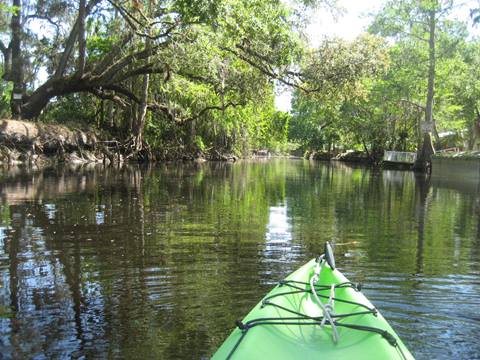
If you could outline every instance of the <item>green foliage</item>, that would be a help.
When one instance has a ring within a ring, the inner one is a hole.
[[[367,109],[367,105],[372,88],[372,80],[384,74],[388,67],[390,60],[384,43],[380,38],[369,35],[364,35],[351,42],[335,39],[327,40],[320,45],[319,49],[311,51],[306,59],[303,72],[308,79],[311,92],[295,91],[292,107],[293,117],[290,123],[289,140],[299,143],[303,150],[331,150],[335,144],[341,147],[352,147],[368,144],[377,147],[374,143],[383,134],[375,135],[372,119],[374,108]]]
[[[116,39],[108,36],[104,36],[107,34],[97,34],[89,37],[87,43],[87,48],[89,55],[93,58],[100,59],[111,51],[113,45]]]
[[[254,0],[188,1],[184,0],[130,2],[100,2],[85,20],[86,65],[83,77],[76,73],[79,43],[75,43],[64,72],[64,80],[79,79],[71,92],[65,91],[53,98],[40,117],[44,121],[76,122],[89,127],[99,127],[124,140],[130,139],[137,123],[145,74],[149,73],[149,90],[145,97],[149,110],[143,131],[149,147],[165,156],[177,153],[205,153],[221,151],[245,154],[261,147],[283,152],[294,143],[306,150],[361,149],[378,154],[384,149],[415,150],[420,140],[419,126],[425,106],[428,66],[428,13],[433,9],[437,14],[434,116],[439,133],[455,132],[461,140],[466,132],[473,140],[473,129],[478,117],[480,90],[480,46],[478,41],[469,37],[466,23],[447,17],[454,5],[451,0],[413,0],[387,1],[369,26],[370,34],[364,34],[352,41],[325,39],[316,50],[308,48],[297,31],[308,6],[335,3],[331,1],[300,1],[287,3],[276,0]],[[50,78],[55,73],[69,38],[69,32],[78,15],[78,2],[63,0],[24,1],[22,9],[15,9],[2,3],[0,7],[0,34],[3,44],[10,36],[10,16],[20,10],[24,19],[22,50],[24,54],[25,99],[40,86],[39,71],[45,70]],[[274,81],[295,86],[292,114],[277,112],[274,108]],[[8,115],[12,84],[1,81],[0,86],[0,116]]]
[[[469,38],[466,23],[447,17],[454,7],[451,0],[425,1],[402,0],[398,1],[388,1],[374,19],[370,27],[370,31],[388,40],[387,52],[369,57],[374,51],[369,50],[369,41],[359,39],[357,45],[330,40],[320,46],[318,61],[306,61],[319,70],[317,74],[309,73],[313,89],[316,83],[320,91],[316,93],[295,92],[293,106],[293,117],[290,125],[289,138],[301,145],[304,150],[329,150],[334,143],[336,147],[366,150],[373,157],[385,150],[414,151],[422,140],[420,125],[424,120],[429,66],[428,37],[428,17],[430,9],[437,11],[436,38],[435,94],[433,112],[437,134],[437,147],[465,147],[465,139],[469,137],[470,144],[474,143],[476,123],[480,117],[480,80],[480,44],[477,39]],[[356,63],[356,56],[362,59]]]
[[[202,137],[197,135],[197,136],[194,137],[193,142],[194,145],[199,151],[204,152],[206,149],[206,147],[203,141]]]
[[[369,34],[365,34],[350,42],[339,39],[328,39],[322,42],[319,48],[308,51],[302,64],[302,75],[306,80],[308,87],[311,92],[315,92],[317,97],[327,97],[333,94],[342,93],[346,96],[355,95],[355,91],[362,91],[358,86],[359,80],[369,77],[381,76],[388,66],[388,53],[383,39]]]
[[[332,126],[334,121],[338,121],[340,117],[340,112],[338,106],[334,103],[322,102],[310,96],[305,96],[299,92],[295,92],[293,99],[292,108],[293,116],[290,122],[290,126],[288,134],[290,140],[299,143],[304,150],[321,150],[339,140],[338,132]]]
[[[47,122],[53,122],[74,125],[78,127],[93,127],[96,121],[96,113],[95,102],[93,102],[91,96],[84,94],[73,94],[61,98],[56,101],[51,103],[45,112],[41,115],[41,120]]]
[[[216,19],[220,12],[221,8],[224,4],[222,2],[211,0],[174,0],[173,3],[173,7],[182,17],[185,21],[208,22],[212,20],[212,19]]]
[[[9,113],[10,104],[10,100],[12,88],[12,84],[10,83],[0,82],[0,118],[7,117],[8,111]],[[3,67],[0,66],[0,79],[3,75]]]
[[[17,15],[20,10],[20,8],[16,6],[10,6],[4,3],[0,3],[0,13],[7,14],[12,14]]]

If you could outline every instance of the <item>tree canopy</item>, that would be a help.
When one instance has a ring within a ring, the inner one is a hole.
[[[360,148],[373,157],[385,149],[416,150],[427,160],[433,151],[431,132],[437,148],[447,146],[444,133],[451,133],[474,148],[476,142],[479,114],[479,45],[477,39],[469,35],[468,28],[478,21],[478,8],[470,8],[471,18],[460,20],[451,16],[458,5],[451,0],[387,1],[373,18],[368,32],[351,41],[326,37],[317,48],[312,48],[301,34],[309,9],[316,6],[335,7],[333,1],[227,0],[190,1],[180,0],[11,0],[0,5],[0,49],[1,53],[0,112],[2,116],[49,122],[54,121],[103,131],[120,140],[129,156],[140,157],[153,150],[166,157],[185,152],[192,154],[213,151],[247,152],[261,148],[283,150],[297,146],[307,150]],[[274,108],[275,90],[277,86],[290,87],[294,93],[291,114],[281,113]]]
[[[334,143],[340,148],[364,150],[371,158],[380,157],[384,150],[417,151],[420,158],[427,161],[434,150],[430,137],[432,133],[434,146],[438,149],[453,147],[472,148],[476,146],[480,116],[479,109],[480,104],[477,90],[479,82],[478,72],[479,40],[469,33],[473,19],[461,19],[451,15],[462,6],[455,2],[434,0],[418,1],[401,0],[397,1],[386,1],[369,26],[369,33],[374,34],[384,40],[386,49],[386,67],[373,74],[362,74],[360,81],[362,93],[350,96],[347,89],[320,101],[308,94],[296,90],[293,105],[293,117],[291,125],[291,138],[300,141],[304,149],[315,150],[330,149]]]

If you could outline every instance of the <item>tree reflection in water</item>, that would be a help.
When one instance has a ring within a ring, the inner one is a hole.
[[[411,172],[375,171],[343,165],[287,160],[272,160],[265,162],[255,162],[166,165],[150,168],[135,167],[113,168],[66,168],[37,171],[13,169],[3,172],[0,185],[0,351],[5,358],[56,357],[93,357],[198,358],[210,355],[232,329],[234,320],[242,317],[281,278],[322,251],[325,239],[336,242],[337,265],[354,281],[363,281],[366,285],[365,292],[387,317],[418,358],[469,358],[480,352],[480,345],[467,340],[480,335],[480,327],[474,305],[480,301],[478,278],[480,274],[478,185],[415,177]],[[447,342],[457,346],[446,349]]]

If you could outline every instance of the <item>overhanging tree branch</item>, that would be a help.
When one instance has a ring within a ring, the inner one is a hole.
[[[99,75],[105,71],[114,61],[117,56],[123,51],[125,46],[132,40],[134,34],[129,33],[120,41],[114,45],[107,55],[106,54],[99,64],[95,66],[92,72],[97,75]]]
[[[115,78],[115,82],[120,83],[128,79],[139,75],[152,74],[164,73],[165,72],[165,68],[161,68],[154,64],[155,63],[150,63],[145,65],[129,71],[116,77]]]
[[[78,35],[80,28],[80,13],[72,27],[72,28],[66,43],[66,45],[61,57],[57,68],[54,74],[55,78],[59,78],[63,75],[72,52],[77,39],[78,39]],[[85,18],[91,11],[101,0],[90,0],[88,4],[86,5],[85,10]]]
[[[104,90],[112,90],[119,94],[126,96],[128,98],[136,103],[140,103],[140,99],[132,92],[128,90],[121,86],[117,85],[110,84],[110,85],[101,86],[100,88]]]
[[[237,103],[230,101],[222,105],[214,105],[208,106],[203,109],[200,111],[195,115],[185,119],[181,122],[184,123],[184,124],[195,120],[199,118],[207,112],[215,110],[223,111],[230,107],[234,107],[243,106],[246,104],[243,102]]]
[[[79,10],[78,21],[79,25],[78,36],[78,52],[79,52],[77,68],[77,74],[80,79],[83,76],[85,68],[86,58],[86,38],[85,29],[86,7],[86,0],[79,0]]]
[[[272,69],[266,68],[264,64],[257,62],[245,55],[231,48],[221,46],[220,49],[229,52],[234,55],[238,58],[250,65],[269,77],[278,81],[288,86],[293,87],[308,93],[313,91],[304,87],[293,81],[287,80],[285,77],[278,74]]]
[[[111,83],[117,81],[116,76],[121,76],[120,71],[129,65],[136,61],[145,59],[152,55],[154,51],[166,45],[166,43],[161,43],[143,50],[125,56],[119,59],[109,67],[103,71],[99,76],[98,74],[98,80],[102,82],[107,82]]]
[[[49,17],[50,16],[35,14],[32,14],[25,16],[23,23],[24,24],[26,24],[29,20],[34,19],[44,20],[51,24],[52,25],[57,29],[57,33],[59,32],[60,28],[59,24]]]
[[[138,28],[135,24],[136,23],[140,26],[142,27],[143,25],[140,21],[121,5],[114,1],[110,0],[108,0],[109,3],[116,9],[117,9],[120,14],[133,30],[137,32]]]
[[[123,108],[125,108],[129,105],[122,98],[118,96],[113,93],[109,93],[104,91],[100,89],[94,88],[87,91],[89,92],[95,96],[103,100],[109,100],[114,102]]]

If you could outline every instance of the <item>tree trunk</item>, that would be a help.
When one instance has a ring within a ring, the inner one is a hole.
[[[79,0],[79,11],[78,20],[79,24],[78,41],[79,59],[78,57],[78,75],[81,79],[84,73],[86,60],[86,39],[85,28],[86,6],[86,0]]]
[[[477,119],[476,119],[471,127],[469,143],[468,142],[469,150],[477,150],[479,149],[479,145],[480,131],[480,114]]]
[[[436,124],[436,120],[434,120],[433,123],[433,133],[435,140],[435,147],[433,147],[437,150],[439,149],[441,145],[441,141],[437,128]]]
[[[65,44],[65,47],[54,75],[55,78],[60,78],[63,76],[76,41],[80,39],[82,35],[79,32],[81,25],[82,17],[85,22],[85,18],[90,12],[101,0],[90,0],[86,6],[82,0],[79,9],[79,16],[76,20],[72,27],[72,29]]]
[[[41,111],[46,107],[48,103],[53,97],[66,95],[78,92],[87,91],[95,86],[86,79],[79,80],[74,77],[70,77],[66,78],[51,78],[46,82],[35,90],[29,97],[24,100],[21,106],[20,112],[23,119],[32,119],[40,115]]]
[[[362,138],[362,144],[367,155],[367,158],[371,160],[373,163],[373,159],[364,140]]]
[[[115,127],[114,116],[114,106],[113,102],[110,101],[108,104],[108,113],[107,118],[108,116],[108,121],[110,129],[112,129]]]
[[[11,25],[12,36],[10,45],[11,47],[11,60],[10,79],[13,83],[13,87],[11,99],[11,110],[13,118],[21,118],[21,109],[24,93],[24,87],[23,80],[24,76],[23,71],[23,61],[21,51],[22,32],[21,17],[21,0],[13,0],[13,6],[17,7],[17,11],[12,16],[11,21]]]
[[[80,71],[76,73],[81,76],[85,67],[86,60],[85,50],[86,46],[84,29],[85,19],[92,7],[96,5],[100,0],[90,0],[87,5],[85,0],[80,0],[79,16],[74,24],[68,40],[58,68],[55,75],[37,89],[28,97],[25,95],[24,72],[24,61],[21,48],[23,33],[21,16],[22,12],[21,8],[22,0],[13,0],[12,5],[18,9],[12,16],[10,26],[12,35],[9,47],[5,49],[2,43],[2,51],[5,57],[5,70],[4,79],[13,82],[13,87],[11,101],[11,110],[13,118],[33,119],[39,115],[53,97],[64,95],[81,91],[87,91],[95,86],[93,83],[78,78],[76,82],[72,77],[62,77],[64,71],[73,46],[78,38],[79,44],[79,57],[78,66]],[[83,29],[79,34],[79,29]]]
[[[56,96],[52,89],[45,86],[41,86],[30,96],[27,102],[22,106],[21,111],[21,117],[24,119],[33,119],[39,116],[44,108],[45,108],[51,99]]]
[[[414,169],[425,171],[428,169],[431,162],[431,157],[435,152],[432,142],[431,133],[433,126],[433,109],[434,93],[435,71],[435,63],[436,59],[435,48],[436,10],[432,8],[429,12],[429,59],[428,82],[427,98],[425,112],[425,127],[423,130],[423,143],[417,152],[417,159],[414,165]]]
[[[3,44],[0,39],[0,49],[2,52],[4,58],[3,69],[3,74],[2,76],[3,80],[7,81],[11,81],[12,56],[11,45],[10,43],[8,47],[7,47]]]
[[[150,75],[145,73],[143,76],[141,92],[139,105],[134,128],[133,131],[134,134],[135,150],[137,153],[141,151],[143,147],[143,137],[147,110]],[[150,43],[149,38],[145,38],[145,49],[149,49]],[[148,64],[149,59],[147,56],[146,60]]]
[[[478,108],[479,107],[475,107],[476,118],[473,123],[470,130],[470,138],[468,142],[468,149],[471,150],[478,150],[479,146],[478,145],[478,140],[480,137],[480,112]]]
[[[148,100],[149,78],[149,74],[143,75],[143,79],[141,93],[141,101],[138,107],[138,112],[135,125],[133,129],[135,138],[135,151],[138,152],[142,150],[143,144],[143,137]]]

